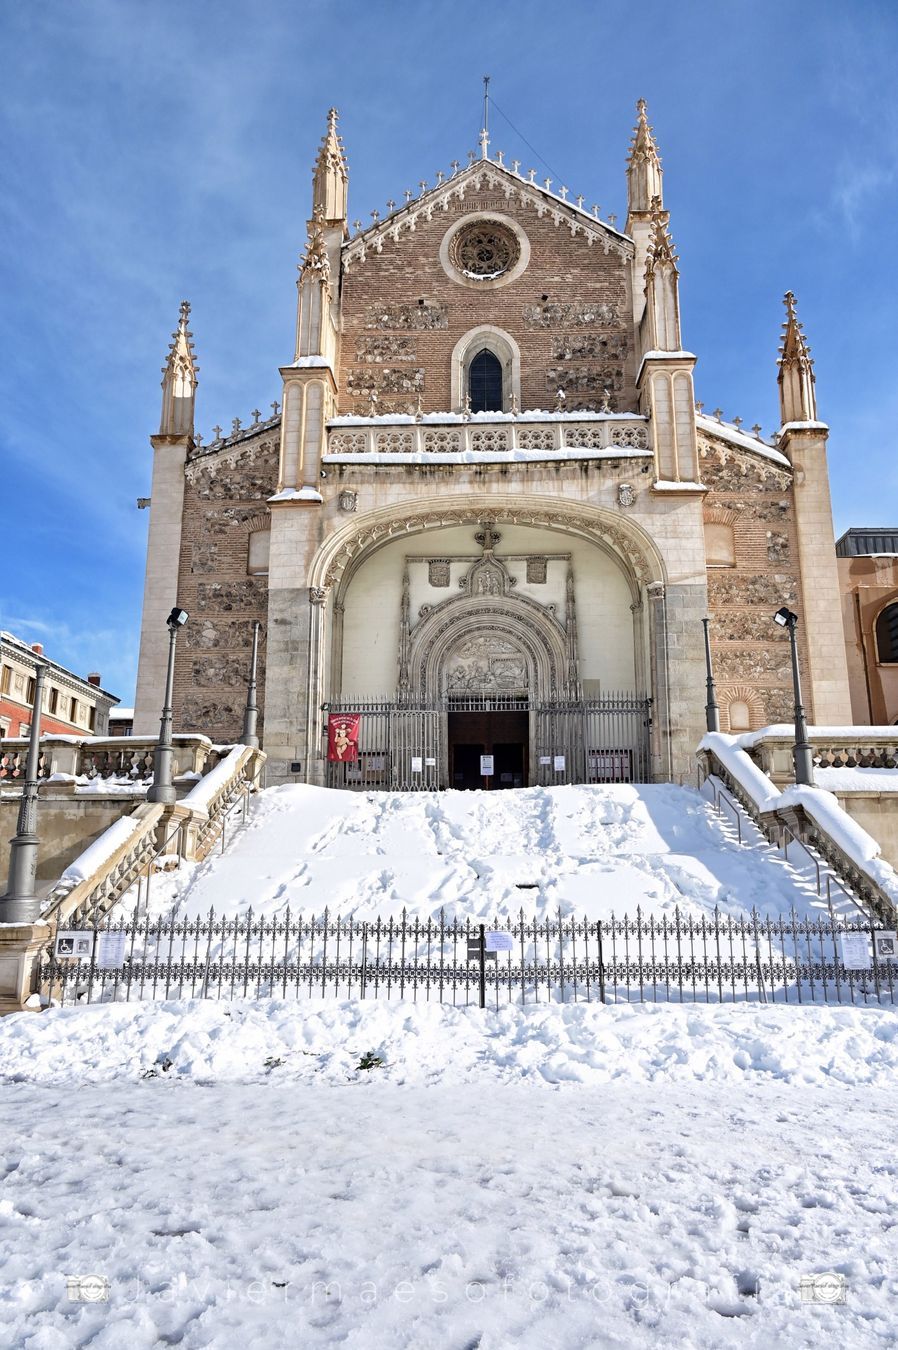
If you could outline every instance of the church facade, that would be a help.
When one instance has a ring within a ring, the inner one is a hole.
[[[197,368],[185,304],[164,371],[162,426],[155,437],[146,582],[134,730],[156,731],[165,687],[165,616],[176,603],[191,614],[177,647],[174,728],[232,741],[240,736],[253,626],[261,623],[259,718],[270,781],[301,780],[338,786],[445,787],[684,777],[705,724],[704,618],[708,617],[723,729],[742,730],[791,719],[793,702],[788,640],[771,615],[783,603],[799,612],[805,703],[817,724],[847,722],[850,711],[826,463],[827,427],[817,419],[813,367],[790,294],[779,358],[781,427],[771,442],[695,405],[692,354],[681,341],[677,266],[657,144],[641,101],[628,161],[628,211],[623,230],[491,149],[484,131],[479,150],[365,227],[348,221],[348,170],[333,111],[315,164],[307,243],[299,272],[296,344],[273,415],[204,443],[194,430]],[[354,745],[343,762],[328,731],[340,717]]]

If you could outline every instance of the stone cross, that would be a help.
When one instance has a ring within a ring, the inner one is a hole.
[[[459,171],[460,167],[460,162],[457,160],[453,160],[450,165],[450,166],[453,171],[453,177]]]
[[[254,427],[258,425],[261,417],[261,413],[259,409],[252,409],[251,415],[253,419],[252,426]]]
[[[222,438],[222,428],[217,425],[213,427],[214,442],[219,442]]]
[[[270,405],[273,411],[273,416],[275,417],[278,415],[280,408],[278,401],[273,401]]]
[[[240,431],[241,427],[241,420],[239,417],[235,417],[232,421],[232,434],[235,434]]]
[[[761,439],[761,433],[762,429],[761,424],[753,424],[752,430],[756,438]]]
[[[519,175],[521,161],[515,158],[512,162],[512,169],[515,174]]]

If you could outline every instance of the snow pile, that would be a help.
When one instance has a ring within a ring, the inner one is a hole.
[[[701,916],[719,907],[724,914],[741,915],[756,906],[763,915],[818,913],[820,902],[799,859],[783,861],[749,821],[742,821],[743,845],[738,844],[732,821],[720,818],[697,791],[668,784],[533,788],[513,792],[353,793],[284,784],[257,795],[249,825],[232,836],[226,852],[153,883],[154,914],[177,908],[178,917],[207,916],[208,912],[270,915],[289,908],[292,914],[329,911],[366,919],[399,917],[404,908],[411,915],[488,920],[505,916],[554,917],[571,914],[593,919],[636,913]]]
[[[114,822],[66,868],[60,880],[59,887],[65,886],[71,888],[94,875],[131,837],[144,823],[144,816],[128,815]]]
[[[597,1086],[618,1080],[643,1083],[696,1081],[726,1085],[754,1078],[817,1085],[833,1082],[873,1085],[894,1082],[898,1076],[898,1017],[892,1008],[852,1007],[723,1006],[573,1003],[502,1007],[499,1011],[387,1000],[318,1002],[188,1000],[183,1002],[118,1004],[59,1009],[38,1017],[27,1012],[0,1020],[0,1081],[61,1084],[83,1081],[134,1080],[149,1071],[204,1083],[254,1080],[268,1075],[267,1060],[278,1059],[278,1082],[337,1084],[358,1080],[360,1060],[371,1052],[383,1060],[378,1077],[398,1084],[435,1086],[485,1082],[526,1083],[540,1087],[582,1084]]]

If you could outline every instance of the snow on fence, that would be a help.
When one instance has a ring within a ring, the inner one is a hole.
[[[469,920],[402,918],[369,922],[341,916],[293,914],[288,908],[281,915],[259,919],[210,915],[201,919],[132,919],[57,935],[55,954],[48,952],[40,967],[43,994],[59,1004],[195,998],[234,999],[388,998],[488,1006],[568,1001],[701,1003],[705,1002],[896,1004],[898,960],[888,958],[890,936],[868,921],[839,921],[831,911],[811,920],[728,915],[655,917],[640,914],[599,921],[572,918],[503,920],[490,929]],[[84,957],[58,954],[61,941],[71,953],[84,946]],[[486,951],[492,941],[506,950]]]

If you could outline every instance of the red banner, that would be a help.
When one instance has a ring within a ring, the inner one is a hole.
[[[330,713],[328,719],[328,750],[327,757],[329,761],[346,763],[358,760],[358,743],[360,724],[360,714],[340,714]]]

